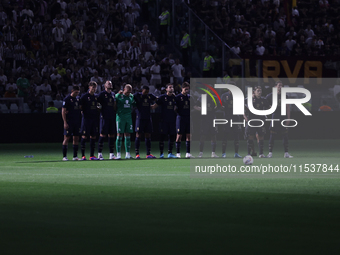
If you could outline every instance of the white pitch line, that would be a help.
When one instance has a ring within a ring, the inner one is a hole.
[[[76,176],[74,177],[83,176],[95,176],[99,177],[104,176],[188,176],[189,178],[190,174],[189,173],[177,174],[114,174],[116,173],[108,174],[37,174],[19,173],[0,173],[0,175],[16,175],[35,176]]]

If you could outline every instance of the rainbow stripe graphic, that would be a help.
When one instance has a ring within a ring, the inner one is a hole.
[[[222,106],[223,106],[222,103],[221,99],[217,92],[213,87],[209,85],[204,83],[198,82],[199,83],[205,86],[210,89],[210,90],[214,92],[214,93],[217,97],[221,105]],[[216,101],[215,99],[211,92],[206,89],[198,87],[200,88],[197,89],[200,89],[207,93],[213,100],[215,104],[216,107],[217,105]]]

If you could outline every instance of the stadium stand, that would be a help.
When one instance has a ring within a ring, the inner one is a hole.
[[[25,109],[21,112],[44,112],[47,107],[47,102],[53,100],[57,97],[61,100],[68,94],[72,85],[80,85],[82,93],[86,92],[88,82],[92,80],[97,81],[100,86],[98,92],[102,90],[102,86],[105,80],[112,80],[116,92],[126,83],[133,84],[133,91],[139,91],[142,85],[148,85],[151,77],[150,68],[156,61],[162,63],[164,56],[169,55],[171,49],[166,42],[159,44],[155,40],[158,30],[154,23],[158,20],[156,1],[151,1],[147,4],[136,1],[117,0],[112,1],[82,0],[59,0],[26,0],[24,1],[2,1],[0,7],[0,97],[4,97],[10,80],[18,86],[14,91],[18,93],[17,97],[24,97]],[[142,6],[144,11],[150,12],[150,15],[142,14]],[[160,84],[154,89],[160,89],[164,84]],[[8,112],[3,108],[2,112]]]
[[[106,80],[112,80],[117,92],[125,83],[133,84],[133,92],[139,91],[142,85],[149,85],[151,77],[150,69],[157,61],[162,68],[167,68],[166,59],[171,52],[173,59],[179,58],[186,70],[184,77],[201,76],[204,56],[204,42],[216,60],[213,75],[220,76],[227,67],[222,64],[225,55],[217,49],[224,43],[230,47],[227,54],[237,56],[340,56],[340,25],[338,17],[340,1],[336,0],[289,1],[277,0],[237,1],[217,0],[213,1],[199,0],[186,1],[174,0],[176,12],[172,13],[171,3],[167,1],[152,1],[118,0],[24,0],[22,1],[1,1],[0,12],[0,97],[4,97],[10,85],[16,85],[13,91],[27,103],[32,112],[44,112],[47,106],[46,101],[55,100],[57,96],[62,100],[69,92],[72,85],[80,85],[82,93],[86,92],[88,81],[93,80],[99,81],[100,86]],[[200,20],[189,23],[187,5],[192,9]],[[155,90],[160,90],[169,79],[163,75],[167,71],[161,70],[163,77],[161,84],[156,84]],[[204,38],[204,23],[219,37],[209,34],[209,38]],[[231,75],[238,71],[236,66],[229,70]],[[190,37],[185,33],[191,25]],[[162,28],[162,44],[158,40]],[[47,87],[42,86],[47,79]],[[162,27],[166,24],[167,31]],[[164,37],[169,39],[164,43]],[[40,111],[41,103],[44,109]],[[297,2],[296,7],[291,4]]]

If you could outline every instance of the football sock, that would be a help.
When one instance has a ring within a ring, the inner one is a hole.
[[[96,139],[90,139],[90,157],[93,157],[94,156],[95,146]]]
[[[251,153],[255,153],[255,143],[253,139],[253,142],[251,146]]]
[[[104,140],[104,137],[100,136],[98,142],[98,152],[101,153],[102,153]]]
[[[239,149],[239,138],[238,134],[237,134],[234,141],[234,145],[235,153],[238,153]]]
[[[189,153],[190,153],[190,141],[186,141],[186,152]]]
[[[181,143],[182,142],[176,142],[176,152],[179,153],[180,153]]]
[[[202,152],[203,152],[204,146],[204,141],[200,141],[199,144],[199,151]]]
[[[160,138],[159,143],[160,154],[163,154],[164,149],[164,145],[165,135],[164,134],[160,134]]]
[[[288,152],[288,134],[284,134],[283,137],[283,144],[285,152]]]
[[[173,145],[174,140],[175,142],[175,135],[169,135],[168,146],[168,153],[172,153]]]
[[[73,145],[73,157],[77,157],[78,149],[78,145]]]
[[[135,140],[135,152],[137,156],[139,153],[140,144],[140,140],[139,137],[136,137]]]
[[[222,141],[222,154],[226,153],[227,142],[226,141]]]
[[[121,136],[117,136],[116,141],[116,148],[118,153],[122,152],[121,151],[122,137]]]
[[[67,157],[67,145],[63,145],[62,147],[63,153],[63,157]]]
[[[259,140],[259,145],[258,143],[259,149],[259,153],[260,155],[263,154],[264,140]]]
[[[269,143],[269,152],[272,152],[273,151],[275,136],[276,135],[272,133],[270,134]]]
[[[151,151],[151,138],[145,138],[145,143],[147,151],[147,155],[150,155]]]
[[[109,149],[110,153],[114,153],[114,141],[115,141],[114,137],[109,137],[108,140]]]
[[[82,138],[81,141],[81,150],[82,156],[85,156],[85,151],[86,143],[86,139]]]
[[[125,137],[125,148],[126,152],[130,153],[131,144],[131,140],[129,135],[128,137]]]
[[[216,150],[216,142],[211,142],[212,150],[212,152],[215,152]]]
[[[254,141],[249,139],[247,141],[247,147],[249,156],[250,155],[254,147]]]
[[[159,144],[160,154],[163,154],[164,148],[164,141],[160,141]]]

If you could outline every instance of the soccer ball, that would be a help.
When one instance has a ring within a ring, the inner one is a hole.
[[[246,165],[251,165],[253,162],[254,161],[252,156],[250,155],[246,155],[243,159],[243,163]]]

